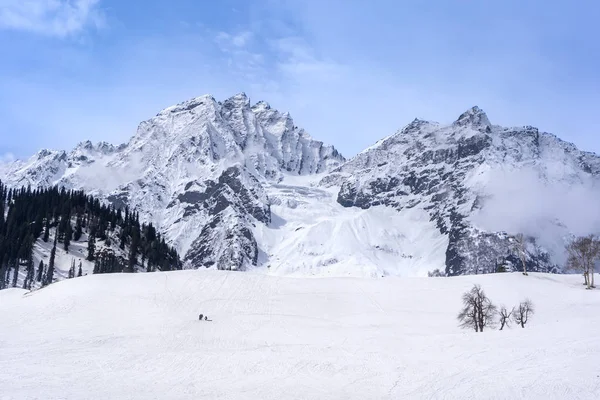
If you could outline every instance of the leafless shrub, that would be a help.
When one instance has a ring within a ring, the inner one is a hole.
[[[493,326],[495,322],[493,317],[496,313],[496,308],[485,294],[480,285],[474,285],[471,290],[462,295],[463,308],[457,317],[460,327],[467,329],[473,329],[477,332],[482,332],[486,326]]]
[[[500,326],[499,330],[503,330],[504,327],[510,327],[511,317],[514,312],[514,306],[509,312],[505,306],[502,306],[499,312],[498,313]]]
[[[514,311],[513,318],[516,323],[520,325],[524,328],[529,319],[535,312],[533,304],[530,299],[526,299],[526,300],[520,303],[518,308]]]

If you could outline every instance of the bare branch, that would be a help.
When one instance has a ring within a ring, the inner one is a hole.
[[[525,239],[524,234],[520,233],[514,236],[515,246],[517,252],[521,261],[524,275],[528,275],[527,271],[526,258]]]
[[[496,308],[485,294],[480,285],[474,285],[470,291],[463,294],[462,298],[463,306],[457,317],[460,327],[468,329],[473,329],[477,332],[482,332],[486,326],[494,326],[495,324],[494,316],[496,313]]]
[[[515,310],[514,306],[509,312],[504,305],[503,305],[498,313],[500,326],[499,330],[503,330],[504,327],[510,327],[510,323],[512,314],[513,314]]]
[[[514,321],[518,324],[523,328],[528,321],[531,315],[533,315],[535,311],[533,304],[530,299],[526,299],[526,300],[520,303],[518,307],[513,316]]]
[[[594,287],[594,277],[595,263],[600,257],[600,241],[594,234],[582,237],[578,237],[566,246],[568,256],[567,261],[567,268],[573,270],[582,272],[587,289],[590,289]]]

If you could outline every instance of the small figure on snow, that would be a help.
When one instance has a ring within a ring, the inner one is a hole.
[[[201,321],[205,320],[203,321],[213,321],[207,318],[209,317],[202,314],[199,315],[199,320]]]

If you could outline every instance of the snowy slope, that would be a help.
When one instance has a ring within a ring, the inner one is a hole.
[[[434,223],[429,222],[429,214],[418,208],[406,213],[399,213],[394,209],[381,206],[368,209],[346,208],[337,203],[337,188],[325,188],[317,185],[323,175],[304,177],[286,177],[282,182],[265,185],[271,204],[272,224],[256,226],[256,235],[263,250],[263,272],[281,276],[333,276],[378,277],[391,275],[424,276],[433,269],[443,267],[443,259],[448,243],[446,236],[440,235]],[[414,229],[415,224],[420,224],[421,229]]]
[[[11,372],[0,374],[1,399],[16,399],[205,399],[595,399],[600,397],[600,384],[597,368],[600,351],[600,292],[584,290],[579,276],[535,274],[501,274],[449,278],[329,279],[280,278],[251,273],[203,270],[148,274],[96,275],[61,282],[32,293],[11,289],[0,292],[0,370]],[[529,296],[538,309],[526,329],[516,328],[478,333],[458,329],[455,317],[460,306],[460,295],[475,282],[480,283],[494,302],[511,306]],[[198,322],[198,313],[207,314],[213,322]]]

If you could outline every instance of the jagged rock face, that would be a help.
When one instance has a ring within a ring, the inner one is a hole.
[[[178,225],[183,220],[204,222],[202,229],[190,245],[184,260],[190,265],[197,267],[202,266],[209,267],[216,266],[220,269],[235,270],[245,270],[256,265],[259,251],[257,243],[251,228],[256,223],[268,224],[271,220],[270,205],[264,189],[257,180],[240,166],[233,166],[224,171],[217,180],[204,182],[200,185],[195,182],[189,182],[186,186],[186,191],[178,196],[168,207],[168,209],[178,209],[178,219],[173,225]]]
[[[488,200],[496,195],[488,190],[494,178],[494,171],[534,170],[541,182],[561,182],[571,186],[589,179],[597,179],[600,173],[600,159],[595,155],[578,151],[571,145],[531,127],[510,129],[492,126],[482,109],[475,107],[462,114],[451,126],[416,120],[397,133],[365,151],[332,172],[321,184],[327,186],[341,184],[337,202],[345,207],[359,207],[365,209],[380,205],[392,207],[401,212],[416,207],[426,210],[442,235],[447,235],[449,240],[445,260],[445,267],[447,275],[456,275],[496,271],[499,264],[521,265],[515,257],[515,245],[511,235],[518,232],[489,231],[481,228],[476,222],[478,213],[485,211]],[[535,271],[557,271],[561,268],[546,248],[534,237],[528,237],[527,256],[528,269]],[[558,159],[561,167],[555,168]]]
[[[259,251],[257,243],[252,231],[245,223],[245,218],[231,210],[223,210],[212,217],[204,227],[186,255],[185,261],[191,265],[198,267],[202,266],[207,267],[217,266],[223,270],[246,270],[257,265]],[[215,246],[215,243],[219,243],[223,245]]]
[[[140,124],[137,134],[128,145],[123,154],[115,163],[126,163],[131,160],[135,160],[141,154],[142,160],[152,162],[155,166],[164,165],[166,170],[186,170],[185,162],[193,165],[208,166],[223,163],[227,164],[240,163],[258,177],[274,180],[282,178],[282,170],[301,175],[327,171],[343,162],[344,158],[332,147],[314,140],[305,132],[295,126],[290,116],[271,109],[267,104],[262,102],[252,107],[247,97],[241,93],[219,104],[210,96],[199,97],[161,111],[157,116]]]
[[[165,109],[149,120],[141,123],[136,134],[127,144],[115,147],[106,143],[81,143],[71,152],[43,150],[29,160],[0,168],[0,178],[12,186],[46,186],[58,184],[70,188],[82,189],[104,198],[116,207],[128,206],[139,211],[142,219],[154,222],[171,244],[175,245],[191,266],[211,265],[226,269],[246,269],[257,262],[258,246],[251,230],[254,223],[268,224],[271,218],[268,199],[260,181],[280,181],[285,174],[305,175],[329,171],[346,160],[334,148],[314,140],[303,130],[295,126],[290,116],[272,109],[267,103],[261,102],[253,106],[244,94],[240,94],[219,103],[211,96],[202,96]]]

